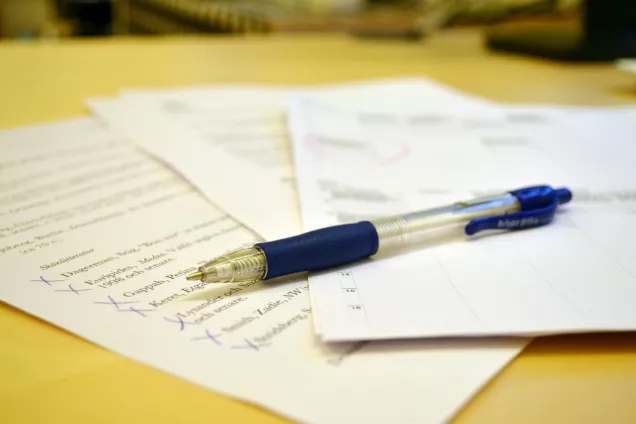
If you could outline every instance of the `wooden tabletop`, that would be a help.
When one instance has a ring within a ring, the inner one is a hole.
[[[478,32],[453,30],[423,44],[400,41],[370,41],[340,36],[119,39],[99,41],[33,42],[0,43],[0,128],[36,123],[87,113],[82,103],[85,97],[112,94],[125,87],[250,82],[285,84],[321,83],[383,77],[426,75],[470,93],[501,101],[599,105],[636,103],[633,80],[607,65],[566,65],[484,53]],[[232,422],[286,423],[285,419],[258,408],[213,393],[110,352],[6,305],[0,304],[0,423],[128,423],[151,422],[215,423]],[[633,334],[585,335],[537,339],[458,414],[454,423],[636,423],[636,338]]]

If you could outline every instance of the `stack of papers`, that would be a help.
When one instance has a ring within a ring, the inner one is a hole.
[[[636,152],[636,108],[585,109],[506,106],[467,95],[425,79],[400,79],[315,87],[211,86],[156,90],[130,89],[114,97],[86,101],[96,116],[0,132],[0,217],[0,266],[9,282],[0,288],[0,299],[110,349],[210,389],[259,404],[301,422],[444,422],[524,348],[528,338],[500,337],[591,330],[636,329],[636,316],[629,306],[636,293],[636,269],[629,259],[636,234],[636,179],[630,159]],[[324,226],[401,213],[536,183],[570,186],[576,198],[549,229],[490,236],[471,241],[458,237],[335,270],[268,283],[257,282],[212,286],[184,280],[198,265],[226,251]],[[440,339],[436,336],[483,336]]]
[[[331,109],[316,101],[299,99],[291,110],[296,169],[305,226],[311,230],[354,218],[360,220],[442,205],[487,194],[501,193],[524,186],[546,184],[571,187],[575,201],[563,208],[549,228],[481,236],[472,241],[460,234],[442,240],[434,239],[399,256],[379,258],[310,277],[312,304],[320,320],[319,331],[325,341],[362,340],[422,337],[528,335],[636,329],[636,265],[631,252],[636,251],[636,171],[632,163],[636,155],[636,110],[632,108],[588,110],[511,107],[483,115],[408,112],[367,115],[361,112]]]

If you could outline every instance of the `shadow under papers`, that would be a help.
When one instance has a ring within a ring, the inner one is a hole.
[[[400,352],[419,351],[423,349],[430,350],[438,350],[442,351],[451,350],[455,351],[481,349],[499,349],[509,347],[518,347],[526,343],[530,342],[531,338],[513,337],[445,337],[443,338],[414,338],[406,339],[374,340],[367,343],[363,348],[359,350],[359,354],[373,354],[391,350],[399,350]],[[336,343],[327,343],[330,345],[336,345]],[[349,343],[353,342],[344,342],[344,344]]]
[[[594,355],[619,355],[636,354],[636,339],[633,332],[627,332],[615,333],[597,333],[575,334],[552,336],[545,336],[536,338],[526,351],[527,355],[539,357],[557,355],[572,355],[572,357]]]
[[[449,337],[445,338],[377,340],[371,341],[326,343],[326,345],[340,353],[337,358],[337,365],[345,361],[349,355],[353,354],[362,356],[367,355],[372,357],[389,352],[399,352],[405,356],[410,352],[420,352],[424,349],[428,351],[452,354],[468,350],[472,351],[477,350],[485,351],[506,348],[523,348],[524,360],[537,361],[560,359],[558,363],[562,366],[566,361],[573,367],[577,367],[577,362],[587,363],[590,359],[603,358],[606,367],[609,361],[617,362],[617,367],[621,362],[631,361],[636,353],[636,339],[633,333],[625,333],[601,333],[549,336],[533,338],[511,337]],[[317,343],[325,343],[318,339]],[[600,365],[599,372],[604,367]],[[569,360],[564,361],[565,356]]]

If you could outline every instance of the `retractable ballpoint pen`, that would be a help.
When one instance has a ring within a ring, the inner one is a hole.
[[[195,280],[212,283],[228,283],[271,279],[300,272],[322,270],[354,262],[385,251],[414,243],[432,229],[467,222],[464,231],[466,235],[471,236],[483,230],[515,230],[541,226],[551,222],[559,205],[570,201],[573,194],[566,188],[555,189],[544,185],[519,189],[497,195],[481,197],[444,206],[391,217],[324,228],[280,240],[258,243],[252,247],[236,251],[212,260],[199,267],[197,271],[187,276],[187,280]]]

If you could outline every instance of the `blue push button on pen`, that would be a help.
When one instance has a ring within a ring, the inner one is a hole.
[[[553,219],[559,205],[567,203],[572,199],[572,193],[567,188],[554,189],[549,186],[539,186],[516,190],[509,192],[519,201],[520,212],[476,219],[470,221],[465,229],[465,233],[470,236],[484,230],[495,229],[500,229],[511,230],[529,228],[549,224]]]

